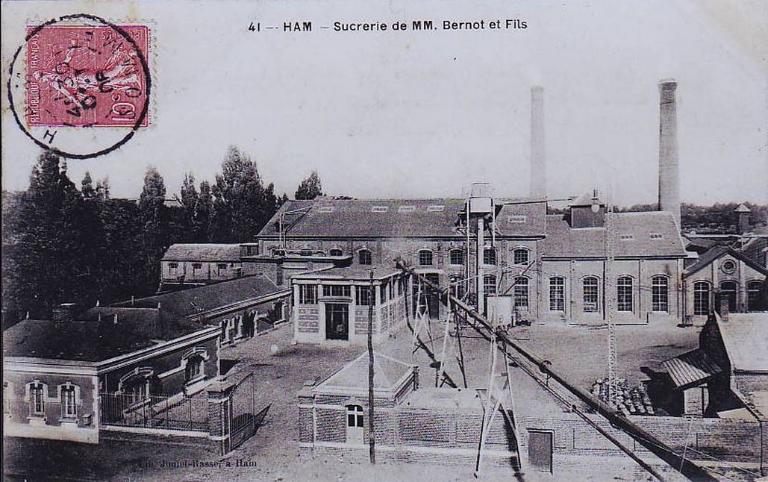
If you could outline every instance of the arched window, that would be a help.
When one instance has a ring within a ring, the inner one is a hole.
[[[76,386],[69,384],[60,386],[60,396],[61,402],[62,418],[76,418],[77,414],[77,393]]]
[[[762,282],[757,280],[755,281],[749,281],[747,284],[747,311],[758,311],[760,308],[759,304],[759,300]]]
[[[652,311],[657,312],[668,312],[669,310],[668,302],[669,298],[669,281],[667,277],[662,275],[652,277]]]
[[[330,256],[341,256],[343,255],[343,251],[342,250],[337,248],[334,248],[329,251]]]
[[[599,312],[599,285],[598,278],[594,276],[589,276],[582,279],[583,290],[583,312]]]
[[[371,251],[367,249],[360,249],[358,252],[358,263],[361,265],[371,265],[372,263]]]
[[[529,309],[529,279],[523,276],[519,276],[514,279],[513,296],[514,308],[525,311]]]
[[[464,253],[462,249],[451,249],[449,255],[449,260],[451,265],[464,265]]]
[[[527,265],[529,261],[529,250],[525,248],[518,248],[513,251],[513,263],[516,265]]]
[[[200,355],[193,355],[187,359],[187,362],[185,370],[186,380],[188,383],[196,380],[200,378],[204,377],[204,367],[205,359]]]
[[[496,295],[496,286],[497,280],[495,275],[484,275],[483,280],[484,290],[486,295]]]
[[[495,248],[491,247],[485,247],[483,254],[483,263],[487,265],[496,265],[497,261],[496,252]]]
[[[628,276],[623,276],[618,278],[617,283],[617,311],[622,312],[631,312],[633,309],[633,279]]]
[[[708,315],[710,311],[710,285],[706,282],[700,281],[695,283],[694,284],[694,315]]]
[[[431,266],[433,263],[433,254],[431,250],[423,249],[418,251],[418,259],[419,265],[424,266]]]
[[[563,312],[565,305],[564,301],[565,287],[565,279],[562,277],[551,277],[549,280],[549,307],[550,311],[558,311]]]
[[[28,385],[29,393],[30,413],[31,415],[40,417],[45,415],[45,399],[47,395],[47,385],[37,380],[32,382]]]
[[[720,283],[720,295],[722,300],[727,300],[729,312],[733,312],[737,311],[737,283],[732,281],[725,281]]]
[[[129,406],[146,401],[150,395],[150,379],[153,374],[153,370],[149,367],[140,367],[122,377],[119,384],[119,391],[124,394],[125,400]]]
[[[353,428],[364,428],[364,414],[363,407],[359,405],[346,405],[347,413],[347,426]]]

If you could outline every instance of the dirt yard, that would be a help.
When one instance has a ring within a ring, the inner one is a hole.
[[[328,459],[299,455],[296,394],[307,380],[322,380],[362,352],[365,347],[291,345],[291,326],[282,326],[277,330],[222,351],[222,358],[242,360],[236,368],[254,372],[256,387],[255,397],[257,410],[271,403],[266,423],[254,436],[225,458],[199,448],[180,445],[109,442],[94,446],[13,439],[4,439],[6,477],[20,481],[23,475],[32,480],[199,480],[332,481],[355,480],[472,480],[472,467],[379,464],[374,468],[367,464],[356,464],[340,459]],[[575,381],[588,388],[596,377],[605,376],[606,329],[550,325],[514,329],[513,336],[551,362]],[[635,383],[645,377],[641,367],[658,370],[660,361],[696,347],[698,328],[618,327],[619,367],[620,375]],[[434,384],[434,371],[423,351],[412,354],[412,338],[406,328],[376,349],[421,366],[422,384]],[[469,386],[481,387],[486,383],[489,357],[488,343],[467,333],[463,346]],[[439,357],[442,350],[442,331],[435,323],[428,345]],[[464,383],[449,346],[447,359],[448,371],[458,384]],[[511,480],[511,471],[485,473],[484,480]]]

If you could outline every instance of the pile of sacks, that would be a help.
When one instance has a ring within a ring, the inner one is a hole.
[[[621,378],[617,380],[617,390],[616,403],[612,404],[609,399],[609,387],[608,378],[601,378],[596,380],[591,389],[592,394],[601,400],[614,408],[619,410],[625,415],[655,415],[655,410],[649,397],[646,388],[643,384],[634,387],[630,387],[626,379]]]

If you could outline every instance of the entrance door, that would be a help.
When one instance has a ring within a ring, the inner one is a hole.
[[[421,287],[422,303],[426,303],[428,316],[432,319],[435,320],[439,318],[439,310],[440,304],[439,297],[439,293],[425,285]],[[415,279],[413,286],[413,299],[414,313],[416,312],[417,304],[417,296],[419,292],[419,281]],[[439,274],[433,273],[423,275],[426,279],[438,286],[439,286]]]
[[[532,467],[537,470],[552,473],[553,439],[553,433],[548,431],[529,430],[528,452],[529,462]]]
[[[330,303],[326,303],[326,338],[336,340],[349,340],[348,308],[348,304]]]
[[[737,312],[737,284],[732,281],[723,281],[720,286],[720,295],[722,300],[727,300],[729,312]],[[719,309],[719,304],[717,308]]]

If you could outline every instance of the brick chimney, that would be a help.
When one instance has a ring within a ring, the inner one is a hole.
[[[675,80],[663,80],[659,83],[660,101],[659,154],[659,201],[659,210],[672,213],[678,228],[681,228],[681,217],[679,183],[679,168],[676,111],[676,100],[675,95],[677,84]]]
[[[546,197],[547,193],[546,184],[546,166],[545,143],[544,112],[544,107],[543,88],[539,86],[531,87],[531,131],[530,174],[530,196],[538,198]]]

